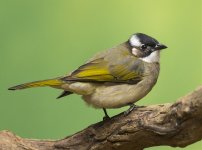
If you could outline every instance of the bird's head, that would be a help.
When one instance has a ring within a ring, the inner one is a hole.
[[[145,34],[141,33],[136,33],[131,36],[129,40],[129,43],[132,49],[131,48],[131,53],[137,57],[141,59],[146,62],[152,63],[153,62],[159,62],[160,52],[160,50],[167,48],[168,47],[160,43],[155,39]]]

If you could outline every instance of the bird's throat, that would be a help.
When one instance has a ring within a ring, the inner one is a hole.
[[[157,50],[157,51],[152,52],[151,54],[145,57],[141,58],[139,58],[145,62],[150,63],[160,62],[160,51]]]

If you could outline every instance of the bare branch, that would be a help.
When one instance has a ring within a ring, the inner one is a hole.
[[[133,110],[127,117],[122,113],[108,120],[94,124],[83,130],[73,135],[57,141],[39,140],[24,139],[19,137],[8,131],[4,131],[0,132],[0,149],[4,150],[9,150],[13,149],[18,150],[104,150],[141,150],[148,147],[164,145],[168,145],[174,147],[184,147],[198,141],[202,139],[202,87],[200,87],[188,95],[181,98],[176,102],[172,104],[155,105],[151,106],[144,107]]]

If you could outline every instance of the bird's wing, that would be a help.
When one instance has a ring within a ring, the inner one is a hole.
[[[81,66],[76,70],[69,76],[62,78],[67,81],[95,82],[120,82],[131,83],[135,83],[139,82],[142,78],[144,69],[143,65],[140,61],[136,59],[131,61],[131,59],[125,58],[124,62],[115,61],[110,62],[110,61],[105,59],[105,57],[103,57],[91,61]]]

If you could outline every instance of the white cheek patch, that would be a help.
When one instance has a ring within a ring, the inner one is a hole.
[[[155,51],[153,52],[148,56],[141,58],[140,59],[148,63],[160,62],[160,51]]]
[[[141,43],[138,37],[134,35],[129,39],[131,40],[129,40],[131,45],[136,47],[140,47],[141,45]]]
[[[138,52],[139,50],[135,48],[132,48],[132,54],[136,56],[138,55]]]

